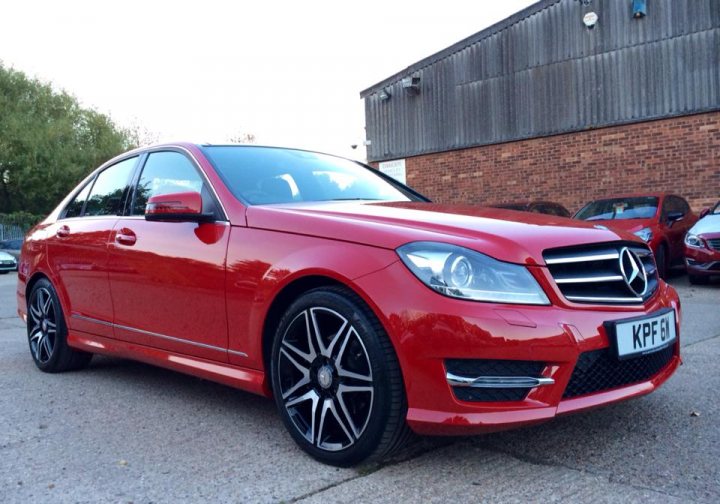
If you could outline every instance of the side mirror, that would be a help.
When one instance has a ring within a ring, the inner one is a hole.
[[[192,191],[190,192],[180,192],[154,196],[149,198],[146,206],[145,215],[145,219],[149,221],[177,221],[206,222],[214,220],[213,214],[202,214],[202,197],[200,193]]]
[[[699,215],[699,219],[701,219],[710,213],[710,209],[709,207],[702,210]]]
[[[667,220],[670,227],[671,226],[676,222],[681,221],[684,217],[684,216],[683,212],[675,211],[671,211],[673,212],[668,212],[667,216]]]

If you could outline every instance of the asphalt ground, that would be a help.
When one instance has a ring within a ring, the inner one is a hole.
[[[648,396],[589,412],[564,417],[536,427],[485,436],[461,438],[423,438],[393,460],[352,469],[339,469],[319,464],[300,451],[286,433],[271,401],[211,382],[125,360],[97,356],[87,370],[50,376],[37,370],[30,358],[24,325],[15,314],[14,292],[16,275],[0,275],[0,503],[75,502],[389,502],[619,502],[720,502],[720,281],[704,287],[690,287],[684,274],[670,280],[679,289],[684,311],[681,340],[684,364],[665,386]]]

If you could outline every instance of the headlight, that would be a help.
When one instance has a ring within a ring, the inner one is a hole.
[[[634,233],[635,236],[637,236],[645,242],[647,243],[651,241],[653,237],[653,234],[651,229],[647,227],[646,227]]]
[[[684,241],[687,246],[694,248],[704,248],[704,245],[701,239],[697,236],[693,234],[688,233],[686,236]]]
[[[477,301],[523,304],[548,305],[549,300],[529,271],[523,266],[502,262],[469,249],[453,245],[434,242],[415,242],[404,245],[396,250],[407,267],[424,283],[432,289],[446,296]]]

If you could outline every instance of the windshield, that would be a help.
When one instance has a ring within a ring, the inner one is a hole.
[[[400,184],[394,184],[373,171],[349,160],[328,155],[304,151],[265,147],[219,146],[206,146],[203,150],[233,194],[242,201],[254,205],[317,201],[367,200],[386,201],[424,201]]]
[[[653,217],[656,213],[658,205],[658,197],[631,197],[629,198],[620,198],[594,201],[590,203],[583,208],[576,214],[575,218],[588,221],[601,220],[647,219]]]
[[[710,213],[713,215],[720,215],[720,202],[718,202],[714,208]]]

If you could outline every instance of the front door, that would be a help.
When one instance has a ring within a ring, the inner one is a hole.
[[[150,152],[139,176],[128,216],[119,218],[111,235],[109,249],[109,278],[114,307],[115,336],[120,339],[170,351],[215,360],[226,361],[228,338],[225,295],[225,259],[230,229],[228,223],[224,221],[198,167],[182,153],[173,151]],[[190,190],[200,192],[203,197],[204,213],[216,213],[217,221],[208,223],[146,221],[143,216],[148,197]]]

